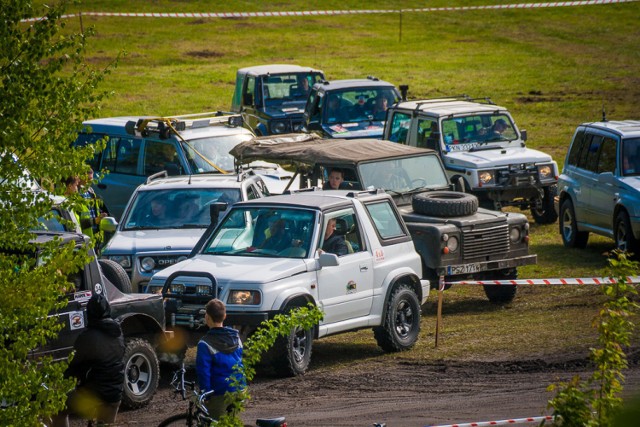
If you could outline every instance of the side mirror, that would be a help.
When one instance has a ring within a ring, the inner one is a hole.
[[[338,266],[339,264],[339,260],[337,255],[336,254],[323,252],[319,256],[319,264],[321,268],[325,267],[329,267]]]
[[[598,175],[598,182],[608,184],[613,184],[615,183],[615,179],[612,172],[603,172]]]
[[[113,233],[115,232],[118,224],[114,217],[105,217],[100,220],[99,228],[101,231]]]
[[[521,130],[521,138],[523,142],[526,141],[527,141],[527,131],[525,130]]]
[[[228,208],[228,203],[224,202],[215,202],[210,205],[210,214],[211,224],[216,224],[218,221],[219,217],[219,213],[224,211]]]

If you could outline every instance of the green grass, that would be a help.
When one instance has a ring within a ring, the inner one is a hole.
[[[174,115],[230,108],[236,69],[247,66],[274,63],[294,63],[323,69],[330,80],[374,75],[397,84],[410,84],[410,98],[460,94],[490,97],[498,104],[509,108],[521,129],[528,129],[528,145],[551,154],[561,167],[576,124],[601,119],[603,105],[610,119],[637,119],[640,90],[640,32],[637,25],[640,3],[517,10],[498,10],[403,13],[401,34],[399,14],[224,19],[180,18],[129,18],[83,17],[84,26],[94,25],[98,36],[89,40],[88,64],[101,68],[114,61],[120,51],[127,52],[103,86],[115,93],[103,106],[102,115]],[[368,330],[318,341],[315,355],[330,355],[329,364],[352,363],[371,357],[436,359],[445,358],[527,358],[571,352],[584,355],[596,336],[590,323],[602,300],[594,287],[522,287],[513,303],[505,307],[489,304],[480,287],[458,286],[446,292],[443,307],[444,326],[439,347],[434,349],[435,292],[425,308],[422,337],[414,351],[383,356]],[[354,1],[239,1],[235,2],[104,0],[86,1],[69,11],[176,12],[203,12],[362,9],[386,9],[519,3],[493,0],[443,1],[396,1],[372,0],[364,4]],[[586,250],[569,250],[562,247],[557,224],[542,226],[531,223],[531,252],[538,254],[538,265],[520,268],[520,278],[559,277],[589,277],[605,275],[606,253],[613,248],[613,241],[593,235]],[[67,20],[67,28],[78,31],[79,19]],[[314,363],[323,363],[323,357],[315,357]]]

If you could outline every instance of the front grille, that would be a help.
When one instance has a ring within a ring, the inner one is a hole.
[[[172,256],[154,256],[150,257],[155,261],[155,270],[161,270],[177,263],[181,261],[185,258],[185,255],[174,255]]]
[[[503,255],[507,253],[509,249],[509,230],[507,224],[496,226],[489,226],[485,228],[476,228],[463,230],[462,240],[463,244],[462,250],[465,261],[476,258],[490,259],[490,257],[497,255]]]

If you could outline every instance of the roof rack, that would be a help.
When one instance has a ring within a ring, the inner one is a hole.
[[[172,131],[179,132],[188,129],[193,129],[214,126],[226,125],[232,127],[243,126],[243,120],[241,115],[229,112],[216,111],[210,112],[182,115],[167,117],[160,117],[140,118],[136,121],[128,121],[125,126],[125,129],[128,134],[138,136],[147,136],[153,133],[158,133],[161,139],[168,139]]]
[[[168,176],[168,172],[165,170],[163,170],[149,176],[146,181],[146,184],[148,184],[153,181],[157,179],[163,178],[167,178]]]
[[[415,111],[419,110],[422,105],[435,103],[454,102],[462,101],[471,102],[477,102],[492,105],[496,104],[488,97],[471,98],[470,96],[465,94],[460,95],[448,96],[443,97],[431,98],[427,98],[416,102],[416,106]]]
[[[351,192],[347,193],[346,197],[355,198],[359,198],[361,197],[382,194],[386,193],[384,189],[378,188],[369,188],[371,189],[360,190],[362,191]]]

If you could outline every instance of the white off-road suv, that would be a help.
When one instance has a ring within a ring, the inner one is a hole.
[[[215,296],[225,302],[227,307],[227,324],[236,326],[244,335],[250,334],[262,322],[278,314],[312,303],[322,310],[325,318],[313,329],[292,332],[280,346],[276,345],[272,366],[282,375],[303,374],[309,365],[313,339],[357,329],[372,328],[378,344],[384,351],[399,351],[411,348],[418,339],[420,326],[420,306],[427,300],[430,285],[428,280],[423,280],[421,260],[415,249],[409,232],[391,197],[379,189],[357,193],[344,191],[308,191],[238,203],[231,207],[215,229],[210,228],[197,245],[191,258],[154,274],[148,288],[149,292],[163,292],[168,328],[181,328],[201,335],[204,324],[204,304]],[[333,240],[343,242],[331,247],[324,243],[326,229],[335,227]]]
[[[161,172],[148,178],[146,184],[140,185],[133,194],[114,235],[102,250],[102,257],[120,264],[130,276],[133,292],[144,292],[147,285],[153,274],[169,266],[186,259],[211,222],[211,205],[217,202],[232,204],[239,201],[260,198],[269,194],[261,177],[250,170],[239,174],[199,174],[201,175],[167,177],[166,172]]]
[[[468,98],[442,98],[401,102],[389,108],[383,139],[436,150],[441,156],[451,182],[456,185],[456,190],[470,192],[478,196],[481,206],[498,210],[505,206],[517,206],[523,209],[530,209],[535,222],[543,224],[556,222],[557,216],[553,201],[557,190],[558,166],[548,154],[525,147],[526,131],[518,129],[512,117],[506,108],[494,104],[489,100],[478,101]]]

